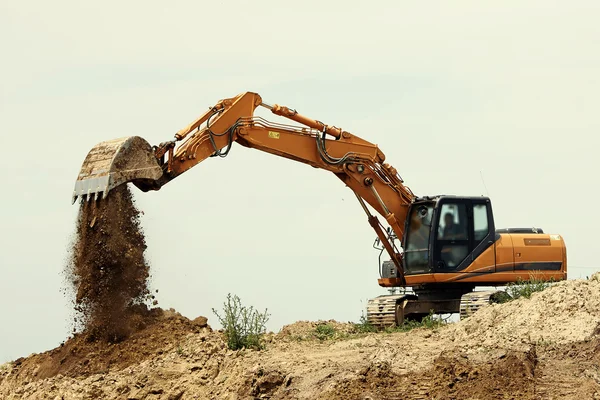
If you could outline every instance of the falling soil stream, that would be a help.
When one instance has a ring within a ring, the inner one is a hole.
[[[135,206],[132,195],[127,185],[121,185],[110,191],[106,199],[80,203],[76,235],[67,269],[67,275],[75,291],[75,309],[78,314],[76,320],[91,341],[120,342],[135,330],[143,315],[149,311],[145,304],[153,298],[148,287],[149,279],[149,266],[144,256],[146,248],[145,238],[139,221],[140,213]]]

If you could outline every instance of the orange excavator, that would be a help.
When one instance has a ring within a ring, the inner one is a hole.
[[[503,290],[476,291],[475,287],[498,287],[534,277],[544,281],[559,281],[567,278],[567,262],[565,242],[559,234],[547,234],[537,228],[496,229],[490,199],[486,197],[438,196],[417,196],[407,187],[395,168],[387,163],[384,153],[377,146],[345,130],[307,117],[288,107],[266,104],[258,93],[246,92],[234,97],[221,100],[188,126],[176,133],[173,139],[153,146],[137,135],[99,143],[91,149],[84,161],[72,195],[72,203],[102,201],[115,186],[131,183],[143,192],[155,191],[206,159],[227,156],[234,143],[300,162],[331,172],[353,191],[376,235],[374,246],[390,258],[380,263],[378,285],[391,291],[368,301],[366,319],[375,326],[384,327],[402,324],[407,319],[420,319],[432,312],[438,314],[460,313],[461,318],[469,315],[483,305],[498,300],[507,295]],[[272,122],[254,115],[257,107],[262,107],[297,124],[291,125]],[[383,225],[376,213],[385,220]]]

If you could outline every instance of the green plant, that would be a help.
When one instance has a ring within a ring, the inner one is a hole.
[[[315,336],[320,340],[325,340],[333,338],[336,333],[336,328],[329,324],[324,324],[322,323],[317,325],[315,329]]]
[[[377,332],[377,328],[369,322],[367,317],[363,313],[360,318],[358,323],[354,323],[353,326],[355,334],[356,333],[366,333]]]
[[[540,292],[546,289],[551,286],[554,281],[553,279],[549,280],[545,280],[538,278],[535,274],[531,274],[529,280],[524,280],[519,278],[517,282],[511,283],[507,285],[507,289],[506,291],[510,297],[505,298],[500,302],[505,302],[517,299],[522,297],[526,298],[530,298],[532,294],[536,292]]]
[[[239,296],[228,294],[223,310],[224,315],[222,316],[213,308],[212,310],[219,320],[226,336],[229,349],[234,350],[238,350],[244,348],[260,349],[264,348],[262,341],[262,336],[266,331],[266,324],[270,316],[267,312],[267,308],[263,313],[256,311],[252,306],[248,307],[242,305]]]
[[[419,320],[417,319],[405,319],[402,325],[387,328],[384,330],[388,333],[397,332],[406,332],[414,329],[421,328],[430,329],[432,330],[444,326],[447,322],[441,318],[436,317],[432,310],[430,313]]]

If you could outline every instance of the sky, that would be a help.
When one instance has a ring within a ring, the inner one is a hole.
[[[80,166],[90,148],[100,141],[131,135],[141,135],[154,145],[167,140],[219,100],[248,91],[258,92],[266,103],[286,105],[309,117],[340,127],[378,145],[415,194],[490,195],[497,227],[534,226],[564,236],[569,258],[569,278],[584,278],[600,268],[596,259],[598,214],[592,201],[599,193],[593,177],[599,168],[596,146],[600,122],[600,4],[596,1],[505,1],[501,2],[317,1],[288,2],[244,1],[105,1],[101,2],[0,0],[0,131],[4,150],[0,162],[1,201],[0,214],[0,301],[4,308],[0,331],[0,363],[54,348],[69,336],[72,309],[62,274],[74,231],[77,208],[69,201]],[[220,309],[228,293],[271,315],[267,329],[277,332],[283,325],[302,320],[358,321],[368,299],[387,292],[378,286],[377,251],[372,248],[375,235],[353,193],[330,173],[236,145],[225,159],[209,159],[154,193],[134,192],[149,246],[147,253],[160,306],[175,309],[191,319],[204,314],[218,328],[212,308]]]

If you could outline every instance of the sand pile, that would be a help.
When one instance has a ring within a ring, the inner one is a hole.
[[[592,334],[600,322],[600,280],[597,275],[591,280],[572,280],[559,282],[544,291],[533,294],[530,299],[520,299],[504,304],[493,304],[482,309],[467,319],[451,326],[444,332],[444,336],[456,342],[481,346],[512,347],[517,345],[541,342],[561,344],[584,340]]]
[[[422,371],[405,374],[399,374],[386,362],[371,363],[357,371],[358,378],[341,380],[319,398],[329,400],[339,399],[382,400],[405,399],[521,399],[536,399],[535,394],[535,370],[538,362],[535,350],[526,352],[511,352],[501,359],[480,363],[475,363],[460,354],[445,351],[433,360],[430,367]]]
[[[139,314],[147,311],[145,303],[153,298],[148,288],[149,266],[144,257],[146,245],[139,219],[140,213],[136,208],[131,194],[126,184],[113,189],[105,200],[84,202],[80,206],[76,239],[73,245],[70,262],[67,267],[67,274],[76,292],[75,309],[79,315],[76,317],[79,327],[84,329],[90,340],[101,340],[118,343],[138,328]]]
[[[259,398],[282,399],[420,399],[443,398],[471,399],[514,398],[524,399],[561,398],[600,399],[600,331],[579,322],[598,319],[598,280],[562,282],[531,298],[484,308],[468,319],[436,330],[420,329],[407,332],[341,336],[333,340],[289,340],[296,337],[308,337],[321,324],[326,322],[342,332],[352,326],[331,321],[301,322],[289,325],[276,335],[270,335],[265,350],[228,351],[222,332],[215,332],[204,326],[206,318],[190,321],[172,312],[164,312],[156,317],[156,322],[116,344],[76,341],[46,353],[18,360],[0,369],[0,399],[82,399],[95,398],[155,400],[207,398],[248,400]],[[43,379],[47,364],[66,367],[60,374]],[[529,340],[542,334],[546,341]],[[578,325],[581,332],[570,329]]]
[[[173,310],[164,310],[157,307],[140,315],[138,328],[135,332],[131,332],[127,339],[116,343],[109,343],[99,340],[91,342],[86,332],[76,334],[60,346],[50,351],[15,360],[12,364],[13,368],[12,373],[15,378],[23,377],[27,381],[35,381],[58,376],[80,378],[100,373],[105,373],[110,370],[120,370],[173,350],[190,334],[212,331],[205,317],[199,317],[194,320],[190,320]]]
[[[350,334],[355,333],[355,327],[350,323],[343,323],[333,320],[321,320],[317,321],[300,321],[287,325],[283,326],[277,335],[277,339],[304,340],[335,339]]]
[[[149,309],[142,303],[147,294],[148,266],[142,257],[145,246],[129,193],[125,189],[109,199],[111,206],[97,210],[83,209],[72,272],[78,292],[77,302],[85,316],[88,330],[76,335],[57,348],[0,366],[0,399],[82,399],[181,400],[202,398],[211,399],[369,399],[373,400],[450,398],[467,399],[516,398],[522,399],[557,398],[600,399],[600,273],[587,280],[561,282],[529,298],[485,307],[467,319],[435,330],[419,329],[407,332],[357,334],[352,324],[329,321],[302,321],[283,327],[278,334],[267,334],[265,350],[229,351],[224,333],[212,331],[203,316],[192,321],[171,310]],[[120,329],[117,316],[125,317],[127,330]]]

